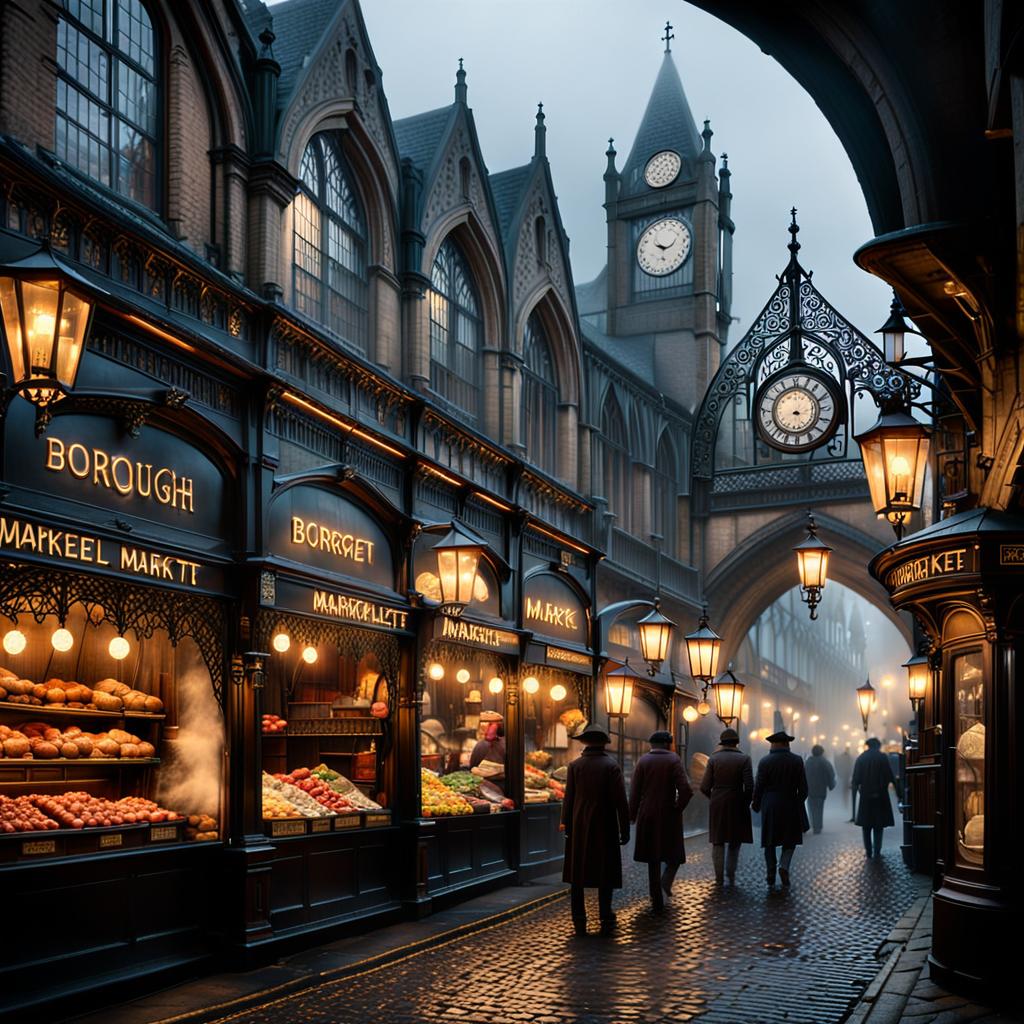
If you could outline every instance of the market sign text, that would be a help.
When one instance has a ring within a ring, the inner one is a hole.
[[[546,651],[546,656],[549,661],[556,661],[578,666],[588,669],[592,668],[592,658],[586,654],[562,648],[547,646]]]
[[[563,629],[574,630],[578,628],[578,609],[558,605],[552,602],[528,597],[526,599],[526,618],[548,625],[553,625]]]
[[[937,577],[963,572],[965,567],[967,548],[953,550],[925,555],[905,562],[890,571],[886,579],[888,590],[893,591],[908,584],[925,581]]]
[[[518,637],[514,634],[494,627],[484,626],[461,619],[454,619],[448,616],[443,616],[441,622],[440,638],[442,639],[496,649],[518,648]]]
[[[312,520],[306,520],[299,516],[291,515],[291,544],[328,552],[344,559],[359,563],[373,564],[375,542]]]
[[[383,605],[364,599],[333,592],[314,589],[312,603],[313,613],[370,625],[401,629],[406,627],[408,611]]]

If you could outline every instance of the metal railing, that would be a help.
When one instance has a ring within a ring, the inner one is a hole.
[[[613,526],[610,531],[610,542],[607,559],[611,567],[653,587],[659,578],[658,563],[659,554],[654,545]],[[678,597],[698,601],[700,592],[699,570],[662,553],[660,578],[662,589]]]

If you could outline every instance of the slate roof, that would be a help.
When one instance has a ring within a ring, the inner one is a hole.
[[[314,53],[320,40],[341,5],[338,0],[285,0],[269,8],[276,38],[273,47],[274,57],[281,66],[281,74],[278,85],[278,105],[283,108],[290,98],[299,77],[304,68],[306,58]]]
[[[508,233],[524,192],[532,175],[533,167],[530,163],[519,167],[489,175],[492,193],[498,216],[502,237],[507,238]]]
[[[581,316],[605,311],[607,303],[607,264],[592,281],[578,285],[575,290],[578,309]]]
[[[444,137],[446,128],[455,111],[455,103],[446,107],[436,109],[394,121],[393,127],[400,157],[411,159],[414,165],[425,171],[429,169]]]
[[[666,52],[630,153],[622,172],[623,187],[631,191],[642,191],[648,188],[639,174],[639,186],[630,186],[634,170],[645,165],[650,156],[662,150],[671,148],[692,164],[701,151],[702,143],[671,53]]]
[[[651,334],[637,335],[626,338],[617,338],[604,334],[582,317],[581,328],[585,341],[616,364],[637,377],[644,385],[657,391],[654,359],[655,337]]]

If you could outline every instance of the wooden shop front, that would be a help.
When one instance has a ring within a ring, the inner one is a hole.
[[[22,398],[13,398],[3,421],[0,526],[0,617],[4,620],[0,668],[0,874],[8,920],[17,923],[0,968],[4,1010],[22,1013],[62,998],[79,1007],[84,991],[194,968],[213,955],[223,909],[218,890],[225,805],[225,688],[230,525],[224,512],[237,501],[234,462],[218,433],[179,402],[114,396],[57,402],[39,433],[34,409]],[[102,358],[88,352],[85,367]]]

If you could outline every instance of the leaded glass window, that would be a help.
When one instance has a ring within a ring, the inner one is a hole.
[[[55,128],[55,151],[59,158],[96,181],[127,198],[152,209],[158,208],[157,182],[159,123],[159,82],[156,39],[150,14],[140,0],[64,0],[64,12],[58,20],[56,57],[58,69]]]
[[[628,438],[622,413],[615,396],[610,393],[605,401],[602,412],[600,437],[602,482],[609,511],[617,516],[616,526],[624,530],[630,529],[631,511],[631,465],[628,448]]]
[[[557,427],[558,393],[555,371],[550,347],[541,321],[535,312],[529,318],[525,331],[523,353],[522,409],[523,435],[527,460],[550,474],[556,473],[557,455]]]
[[[448,239],[440,247],[432,269],[432,288],[430,294],[430,380],[432,390],[466,418],[474,422],[479,413],[480,359],[482,328],[479,303],[471,275],[463,254],[452,240]]]
[[[293,304],[298,311],[320,324],[348,345],[365,355],[368,349],[368,286],[365,218],[334,133],[325,132],[314,136],[306,147],[299,169],[300,188],[294,201]]]
[[[677,516],[676,512],[678,488],[676,459],[674,449],[667,433],[664,433],[658,446],[654,471],[652,478],[652,490],[653,532],[662,537],[662,550],[672,557],[676,557],[677,533]]]

